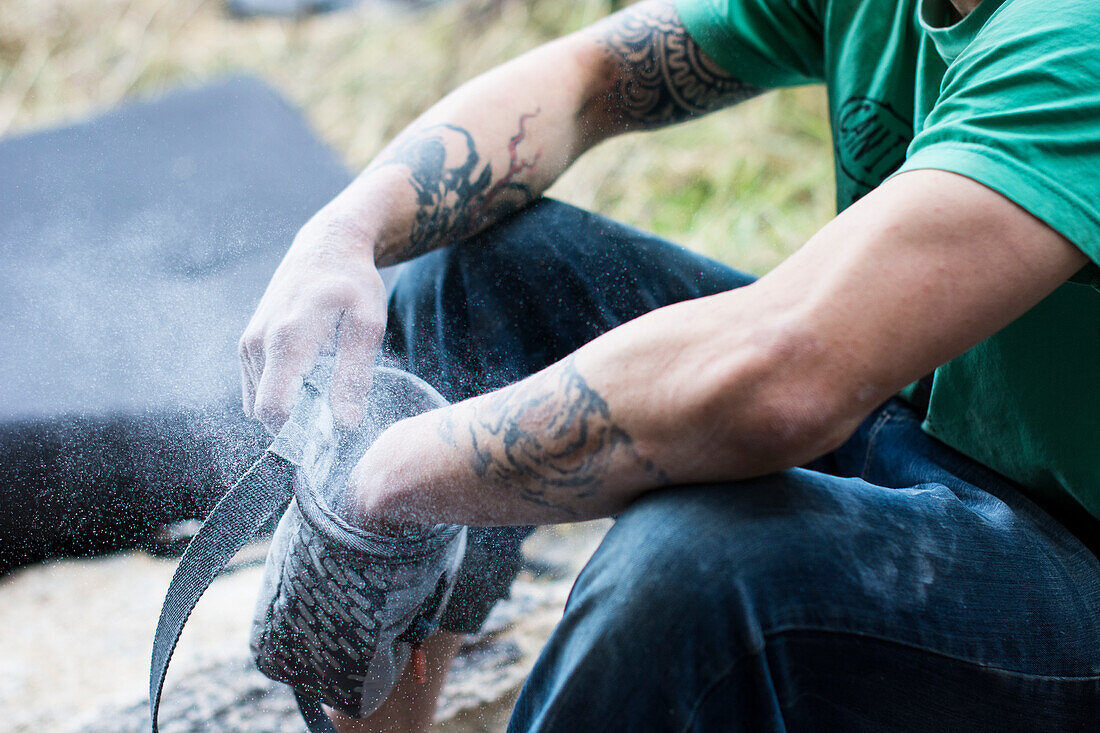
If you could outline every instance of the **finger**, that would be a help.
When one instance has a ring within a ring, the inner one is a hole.
[[[263,370],[257,384],[254,409],[255,415],[271,433],[277,433],[287,420],[299,393],[304,376],[315,362],[320,346],[314,342],[314,348],[308,347],[309,340],[298,334],[284,331],[268,339],[264,352],[265,356]]]
[[[363,410],[372,382],[374,363],[381,343],[384,327],[368,308],[360,306],[344,312],[337,334],[337,356],[331,383],[331,400],[334,418],[338,426],[344,429],[356,428],[363,417]]]
[[[253,416],[253,409],[255,398],[255,389],[254,384],[250,377],[248,368],[243,360],[240,363],[242,403],[242,409],[246,416],[250,418]]]
[[[254,414],[255,391],[259,376],[255,369],[251,352],[258,348],[258,339],[246,332],[238,343],[238,356],[241,374],[242,390],[242,405],[244,413],[251,418]]]

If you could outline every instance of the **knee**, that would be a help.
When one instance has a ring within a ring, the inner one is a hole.
[[[406,298],[417,293],[429,292],[433,295],[442,286],[455,286],[475,284],[479,287],[498,285],[513,275],[531,276],[541,271],[535,265],[544,265],[564,245],[573,240],[566,234],[570,230],[569,215],[578,216],[584,213],[567,205],[545,199],[536,202],[515,215],[470,238],[430,252],[406,263],[395,285],[394,293]]]
[[[568,602],[567,613],[597,616],[609,636],[622,636],[621,641],[644,638],[650,640],[675,638],[694,647],[706,640],[721,648],[747,650],[762,643],[751,630],[756,624],[745,624],[751,605],[745,595],[745,572],[751,565],[751,550],[737,541],[738,529],[722,509],[728,487],[682,487],[653,493],[622,513],[578,579]]]
[[[580,613],[598,607],[605,623],[622,623],[627,633],[665,634],[674,626],[696,641],[705,640],[750,654],[762,648],[768,627],[814,612],[815,595],[806,588],[825,589],[828,578],[841,572],[847,530],[842,511],[832,522],[833,509],[824,507],[823,488],[805,477],[806,472],[785,472],[755,480],[726,485],[686,487],[656,492],[636,503],[620,517],[576,583],[569,605]]]
[[[563,280],[562,268],[570,265],[567,256],[554,248],[552,240],[561,237],[560,208],[566,205],[550,201],[539,201],[518,214],[468,240],[435,250],[403,265],[391,292],[389,311],[390,324],[400,329],[443,336],[445,331],[472,331],[494,336],[517,311],[528,310],[546,297],[545,293]]]
[[[554,201],[542,200],[470,240],[426,254],[408,264],[395,283],[389,304],[386,350],[436,387],[449,399],[460,399],[511,383],[559,359],[606,328],[604,310],[596,305],[598,289],[592,280],[597,269],[578,256],[577,218],[584,213]]]

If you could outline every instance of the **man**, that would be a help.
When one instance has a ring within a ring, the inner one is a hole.
[[[1078,0],[645,0],[588,29],[541,47],[470,82],[434,106],[397,138],[361,176],[301,229],[241,341],[245,409],[277,430],[317,353],[335,343],[334,407],[342,423],[355,425],[388,317],[377,266],[425,255],[404,272],[389,303],[386,346],[457,404],[395,424],[365,455],[355,474],[363,521],[373,526],[436,521],[513,526],[617,516],[616,524],[577,581],[564,615],[526,684],[511,720],[514,730],[1043,730],[1097,730],[1100,725],[1100,565],[1093,553],[1100,502],[1100,292],[1100,218],[1093,203],[1100,166],[1100,5]],[[769,87],[825,81],[829,90],[841,213],[793,256],[758,282],[643,234],[537,196],[582,152],[613,134],[670,124],[743,100]],[[504,587],[521,532],[481,531],[444,629],[474,629]],[[344,727],[425,726],[438,676],[414,701],[400,688],[372,720]],[[456,644],[443,634],[432,643],[439,668]]]

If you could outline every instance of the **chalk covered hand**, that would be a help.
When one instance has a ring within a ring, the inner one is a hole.
[[[258,418],[274,434],[285,423],[305,376],[322,352],[335,349],[336,357],[331,384],[331,397],[334,416],[341,427],[350,428],[358,424],[370,386],[374,363],[386,325],[386,290],[375,265],[372,247],[356,230],[322,211],[303,227],[277,269],[239,343],[243,407],[247,415]]]

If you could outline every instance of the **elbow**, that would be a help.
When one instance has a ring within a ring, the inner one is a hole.
[[[852,435],[860,421],[830,408],[830,395],[817,393],[812,388],[790,385],[780,394],[760,398],[744,428],[732,437],[727,450],[745,462],[743,472],[747,476],[762,475],[803,465],[837,449]]]
[[[836,449],[850,437],[862,420],[878,404],[868,391],[863,389],[863,395],[853,394],[843,368],[835,363],[836,353],[829,353],[812,332],[793,326],[772,330],[732,363],[718,367],[721,373],[715,381],[716,390],[707,404],[714,448],[729,459],[720,469],[726,478],[762,475],[802,465]]]
[[[623,69],[611,58],[601,40],[588,28],[558,41],[568,48],[566,54],[578,80],[577,97],[574,119],[579,135],[581,147],[586,150],[615,135],[631,130],[636,127],[624,113],[621,92]]]

